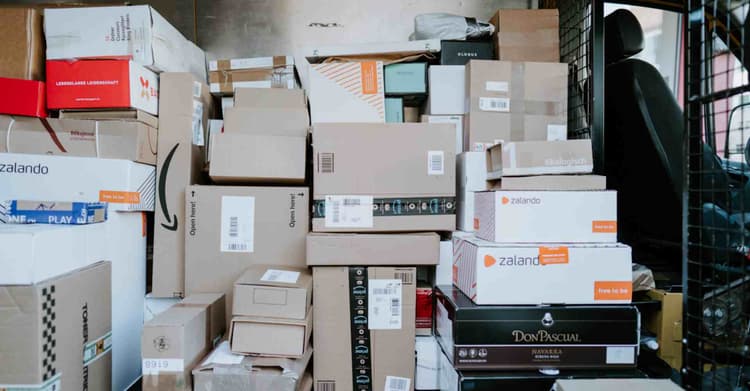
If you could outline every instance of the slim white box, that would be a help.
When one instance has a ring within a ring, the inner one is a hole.
[[[484,152],[465,152],[457,155],[457,227],[459,231],[474,232],[474,224],[475,202],[474,192],[487,190],[487,183],[486,156]]]
[[[465,85],[465,66],[461,65],[434,65],[429,67],[428,71],[429,85],[429,96],[427,104],[427,112],[432,115],[450,115],[463,114],[465,110],[465,98],[466,94]]]

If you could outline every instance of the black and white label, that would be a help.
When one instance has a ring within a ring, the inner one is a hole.
[[[391,376],[386,376],[386,379],[384,391],[406,391],[410,390],[410,385],[411,379],[407,378]]]
[[[295,284],[300,276],[300,272],[274,269],[268,269],[263,275],[260,280],[264,282],[275,282],[280,283]]]
[[[193,99],[192,129],[193,139],[193,145],[205,146],[203,120],[203,106],[202,102]]]
[[[393,329],[401,329],[402,325],[402,282],[398,279],[370,279],[368,287],[368,329],[373,330],[382,329],[386,330]]]
[[[334,173],[334,153],[318,153],[319,165],[319,173]]]
[[[445,170],[444,167],[444,151],[428,151],[427,158],[427,174],[431,176],[432,175],[444,175]]]
[[[510,98],[480,97],[479,100],[479,106],[480,110],[484,111],[505,112],[510,112]]]
[[[329,228],[369,228],[373,226],[373,196],[363,196],[345,195],[343,196],[326,196],[325,203],[325,226]]]
[[[250,253],[254,251],[254,216],[255,198],[244,196],[223,196],[221,207],[221,230],[220,251],[225,252],[241,252]]]
[[[193,97],[195,98],[199,98],[200,100],[202,93],[202,85],[200,82],[196,81],[194,81],[193,86]]]

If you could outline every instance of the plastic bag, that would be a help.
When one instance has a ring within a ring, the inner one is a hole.
[[[490,37],[494,31],[494,26],[486,22],[477,21],[476,18],[472,18],[443,13],[428,13],[415,16],[415,25],[414,32],[409,39],[414,40],[439,39],[450,39],[463,40],[469,38],[473,39],[486,38]]]

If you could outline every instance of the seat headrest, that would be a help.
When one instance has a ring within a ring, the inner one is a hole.
[[[623,9],[619,9],[604,18],[605,32],[605,61],[607,65],[630,57],[642,51],[644,44],[644,39],[642,27],[635,16],[630,11]]]

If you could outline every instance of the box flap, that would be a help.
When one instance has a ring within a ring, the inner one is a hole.
[[[312,285],[312,276],[306,268],[298,268],[282,266],[265,265],[251,266],[236,280],[235,285],[253,285],[277,287],[290,288],[297,288],[310,290]]]

